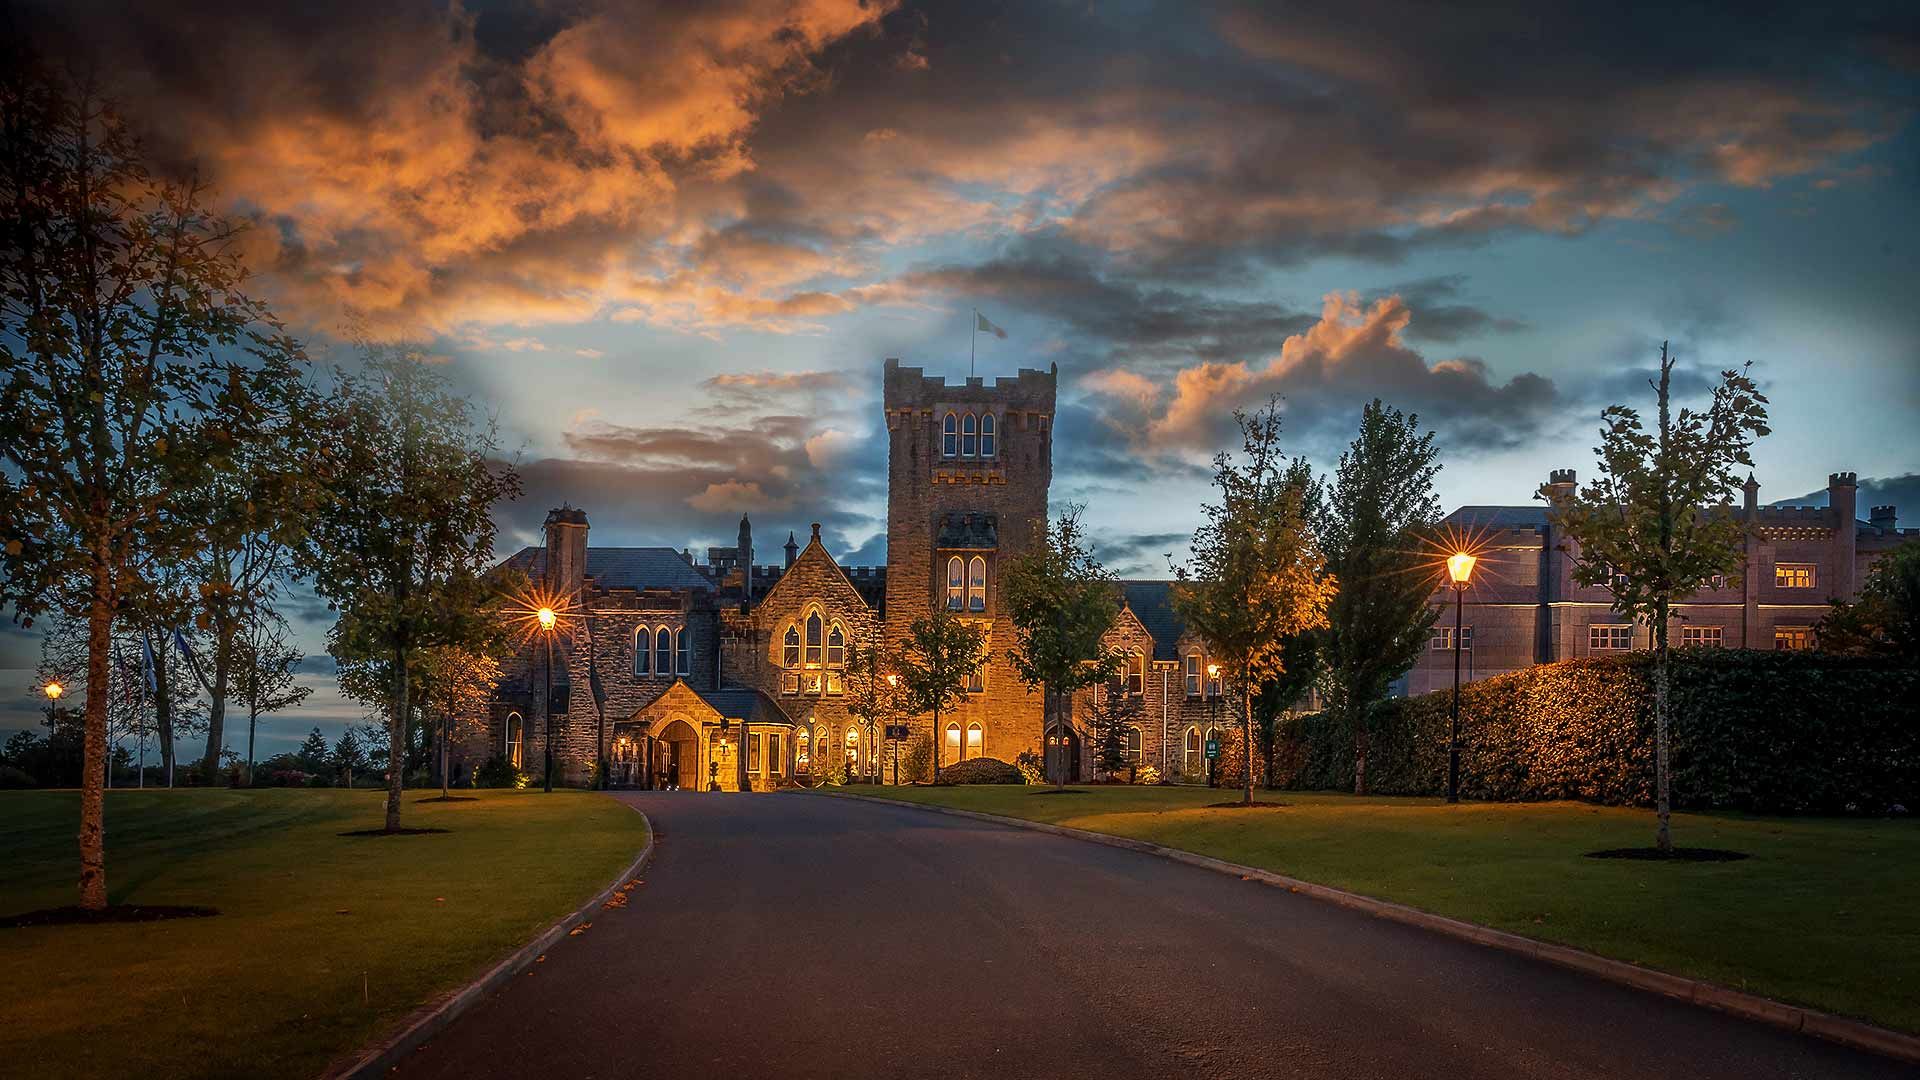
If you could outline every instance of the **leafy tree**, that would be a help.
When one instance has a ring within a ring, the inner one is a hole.
[[[103,693],[106,698],[107,740],[109,747],[122,748],[131,740],[137,747],[154,729],[148,718],[151,695],[142,669],[140,635],[117,619],[110,640],[111,663],[109,681]],[[69,701],[79,702],[92,695],[86,676],[88,670],[89,630],[86,620],[56,613],[47,624],[42,643],[42,660],[35,674],[38,685],[57,680],[69,689]],[[198,730],[202,716],[191,680],[178,667],[166,670],[174,685],[170,688],[180,704],[180,723],[185,730]],[[84,737],[84,725],[76,722],[75,739]],[[75,772],[70,785],[79,785],[82,776]],[[77,721],[85,712],[74,711]]]
[[[193,551],[199,541],[190,523],[158,512],[176,492],[199,483],[253,436],[280,397],[299,385],[300,349],[279,331],[265,306],[247,296],[232,226],[207,211],[198,182],[178,183],[150,174],[135,136],[91,84],[54,77],[37,58],[10,47],[0,57],[0,465],[0,605],[11,604],[23,623],[51,608],[88,620],[88,684],[109,685],[114,614],[147,586],[131,569],[138,550],[161,557]],[[107,694],[95,694],[87,703],[79,836],[81,907],[105,909],[104,791],[108,751]]]
[[[251,784],[255,753],[255,734],[260,717],[298,706],[310,696],[312,688],[295,685],[295,674],[303,656],[288,638],[285,620],[268,609],[254,608],[234,648],[237,696],[246,706],[248,715],[247,782]]]
[[[1078,691],[1105,683],[1119,670],[1122,658],[1108,650],[1104,640],[1119,611],[1118,594],[1111,575],[1088,548],[1080,521],[1081,506],[1069,505],[1036,545],[1008,562],[1001,572],[1000,599],[1015,630],[1015,643],[1007,655],[1024,684],[1043,691],[1044,729],[1051,731],[1060,726],[1060,707]],[[1057,771],[1057,784],[1065,784],[1067,768],[1062,760]]]
[[[1203,507],[1207,520],[1194,534],[1189,562],[1173,564],[1177,581],[1171,593],[1172,605],[1190,629],[1219,660],[1226,683],[1241,699],[1243,747],[1252,747],[1254,688],[1284,673],[1287,638],[1326,626],[1326,610],[1337,583],[1326,571],[1309,522],[1310,477],[1304,460],[1289,461],[1280,453],[1281,416],[1277,397],[1257,414],[1234,413],[1242,433],[1244,462],[1237,462],[1227,451],[1215,455],[1214,478],[1220,501]],[[1243,805],[1252,805],[1252,768],[1242,769]]]
[[[328,747],[319,727],[315,725],[295,755],[299,760],[304,771],[314,774],[322,773],[326,769],[329,759]]]
[[[451,646],[437,646],[426,649],[419,670],[422,687],[420,696],[425,714],[437,719],[436,749],[443,796],[449,787],[448,752],[454,738],[469,734],[468,725],[484,725],[486,705],[502,678],[501,652],[497,650]]]
[[[1733,574],[1741,567],[1743,524],[1732,508],[1737,466],[1752,467],[1750,448],[1755,438],[1768,434],[1765,398],[1745,371],[1725,370],[1705,410],[1682,409],[1674,417],[1669,396],[1675,359],[1663,342],[1656,390],[1657,426],[1648,432],[1635,409],[1616,404],[1603,409],[1597,478],[1572,495],[1555,497],[1544,487],[1540,497],[1551,498],[1553,515],[1569,541],[1561,546],[1574,559],[1573,579],[1584,586],[1609,585],[1614,612],[1652,624],[1654,646],[1655,760],[1658,850],[1671,853],[1668,626],[1673,604],[1690,598],[1716,576]]]
[[[332,769],[343,775],[347,788],[352,788],[354,775],[357,770],[365,768],[369,760],[360,740],[352,727],[343,731],[333,748],[328,760]]]
[[[933,777],[938,783],[940,772],[938,741],[942,738],[941,715],[946,708],[965,700],[967,683],[983,662],[989,636],[985,627],[961,618],[944,609],[935,609],[930,615],[913,620],[899,652],[898,667],[905,705],[914,713],[931,713],[934,744]]]
[[[335,437],[328,497],[311,522],[305,557],[319,594],[342,610],[328,649],[342,664],[378,659],[388,664],[393,687],[387,696],[388,754],[404,765],[413,697],[409,685],[417,650],[435,647],[472,647],[499,632],[491,605],[496,594],[485,576],[493,557],[493,505],[519,493],[517,473],[497,463],[493,430],[478,426],[466,399],[450,389],[446,376],[415,351],[368,346],[362,372],[338,375],[330,426]],[[404,768],[389,769],[385,828],[399,829]]]
[[[1124,683],[1116,679],[1105,684],[1104,693],[1094,705],[1090,719],[1091,734],[1096,767],[1108,777],[1117,776],[1132,763],[1127,744],[1128,730],[1139,724],[1143,715],[1141,696],[1128,693]]]
[[[1261,756],[1265,788],[1275,788],[1274,758],[1277,751],[1283,716],[1312,686],[1321,673],[1319,653],[1322,634],[1318,631],[1289,635],[1282,644],[1282,665],[1280,673],[1260,684],[1253,703],[1253,723],[1254,745]]]
[[[1870,568],[1855,600],[1836,599],[1815,631],[1819,648],[1828,651],[1891,656],[1911,664],[1920,663],[1920,544],[1907,543],[1882,556]]]
[[[1403,414],[1375,399],[1364,408],[1359,433],[1345,453],[1324,496],[1313,499],[1319,543],[1329,570],[1341,584],[1328,607],[1321,654],[1326,666],[1325,707],[1331,718],[1352,733],[1355,757],[1355,794],[1365,794],[1369,725],[1374,706],[1386,697],[1390,684],[1414,663],[1425,646],[1437,612],[1431,603],[1434,580],[1421,546],[1442,515],[1432,482],[1438,470],[1433,432],[1420,433],[1417,416]]]
[[[845,683],[843,700],[848,713],[866,728],[869,752],[868,773],[876,783],[881,781],[881,764],[877,738],[882,729],[893,724],[900,717],[903,692],[900,684],[899,659],[877,639],[877,634],[874,639],[853,648],[843,671]]]

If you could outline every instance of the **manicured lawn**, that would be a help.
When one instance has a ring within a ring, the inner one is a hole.
[[[210,905],[220,916],[153,923],[0,929],[6,976],[0,1004],[0,1072],[16,1077],[314,1076],[331,1060],[383,1034],[413,1008],[474,977],[613,879],[645,843],[644,820],[623,804],[586,792],[473,792],[478,802],[416,803],[431,792],[407,792],[404,824],[451,830],[444,834],[346,838],[338,833],[381,825],[381,791],[299,790],[111,792],[107,802],[108,884],[112,903]],[[74,903],[78,795],[72,792],[0,792],[0,916]]]
[[[1048,796],[1029,786],[851,788],[858,793],[1001,814],[1147,840],[1264,869],[1894,1027],[1920,1033],[1920,822],[1680,814],[1673,823],[1677,845],[1736,849],[1753,856],[1740,862],[1672,864],[1584,858],[1586,851],[1652,844],[1652,813],[1568,803],[1448,805],[1427,799],[1363,799],[1333,794],[1257,793],[1289,807],[1251,810],[1206,809],[1205,804],[1236,798],[1237,792],[1188,788],[1094,787],[1083,794]]]

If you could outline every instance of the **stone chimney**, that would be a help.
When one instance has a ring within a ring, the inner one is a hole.
[[[798,547],[794,533],[790,530],[789,537],[784,546],[785,558],[784,568],[791,568],[797,557]]]
[[[1743,503],[1744,517],[1750,521],[1757,517],[1759,484],[1754,475],[1750,473],[1743,485],[1744,498]]]
[[[1555,469],[1550,471],[1549,480],[1544,488],[1549,502],[1573,498],[1577,489],[1576,472],[1572,469]]]
[[[750,521],[747,515],[743,513],[739,526],[737,537],[737,562],[742,574],[742,598],[749,601],[752,597],[752,584],[753,550]]]
[[[1897,525],[1897,508],[1891,505],[1871,507],[1869,521],[1873,527],[1884,532],[1891,532],[1895,530]]]
[[[584,511],[564,505],[551,510],[545,520],[544,527],[546,539],[546,572],[540,584],[557,599],[564,601],[579,594],[584,583],[589,525]]]
[[[1826,591],[1829,596],[1850,599],[1855,595],[1855,580],[1857,476],[1852,472],[1830,473],[1828,484],[1829,504],[1834,524],[1832,551],[1834,570],[1832,586]]]

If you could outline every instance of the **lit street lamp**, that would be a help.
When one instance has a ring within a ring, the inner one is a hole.
[[[552,608],[542,606],[537,613],[537,620],[545,637],[544,696],[543,703],[544,792],[549,793],[553,790],[552,715],[552,691],[553,633],[558,617]]]
[[[1209,663],[1206,668],[1208,679],[1207,691],[1210,702],[1210,722],[1208,735],[1209,739],[1217,739],[1218,727],[1217,721],[1220,693],[1218,682],[1220,669],[1217,663]],[[1216,758],[1210,755],[1207,759],[1208,783],[1209,788],[1216,786]]]
[[[62,684],[56,680],[48,682],[44,688],[44,693],[48,700],[47,712],[49,732],[49,737],[51,737],[55,725],[57,702],[65,690]]]
[[[1456,620],[1453,649],[1455,655],[1453,696],[1451,704],[1447,802],[1456,804],[1459,799],[1459,777],[1460,765],[1459,742],[1459,711],[1462,632],[1462,599],[1477,560],[1476,556],[1458,551],[1446,560],[1448,573],[1456,596]]]
[[[891,692],[889,720],[898,719],[898,674],[890,673],[885,676]],[[895,724],[889,723],[889,729],[894,785],[899,786],[898,765],[899,739],[891,737],[894,731]]]

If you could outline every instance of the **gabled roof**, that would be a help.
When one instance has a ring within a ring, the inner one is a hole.
[[[1501,528],[1544,528],[1549,522],[1549,507],[1544,504],[1508,506],[1462,506],[1442,518],[1444,524],[1460,527]]]
[[[1175,582],[1168,580],[1123,580],[1118,582],[1127,605],[1154,640],[1154,661],[1178,661],[1177,645],[1185,630],[1184,624],[1171,605],[1171,589]]]
[[[714,584],[685,560],[675,549],[664,547],[588,547],[585,573],[595,586],[604,589],[656,589],[712,591]],[[517,569],[536,579],[544,573],[546,558],[545,547],[527,547],[510,557],[503,565]]]
[[[792,720],[774,700],[759,690],[748,687],[726,687],[718,689],[694,689],[695,693],[723,717],[758,724],[791,724]]]

